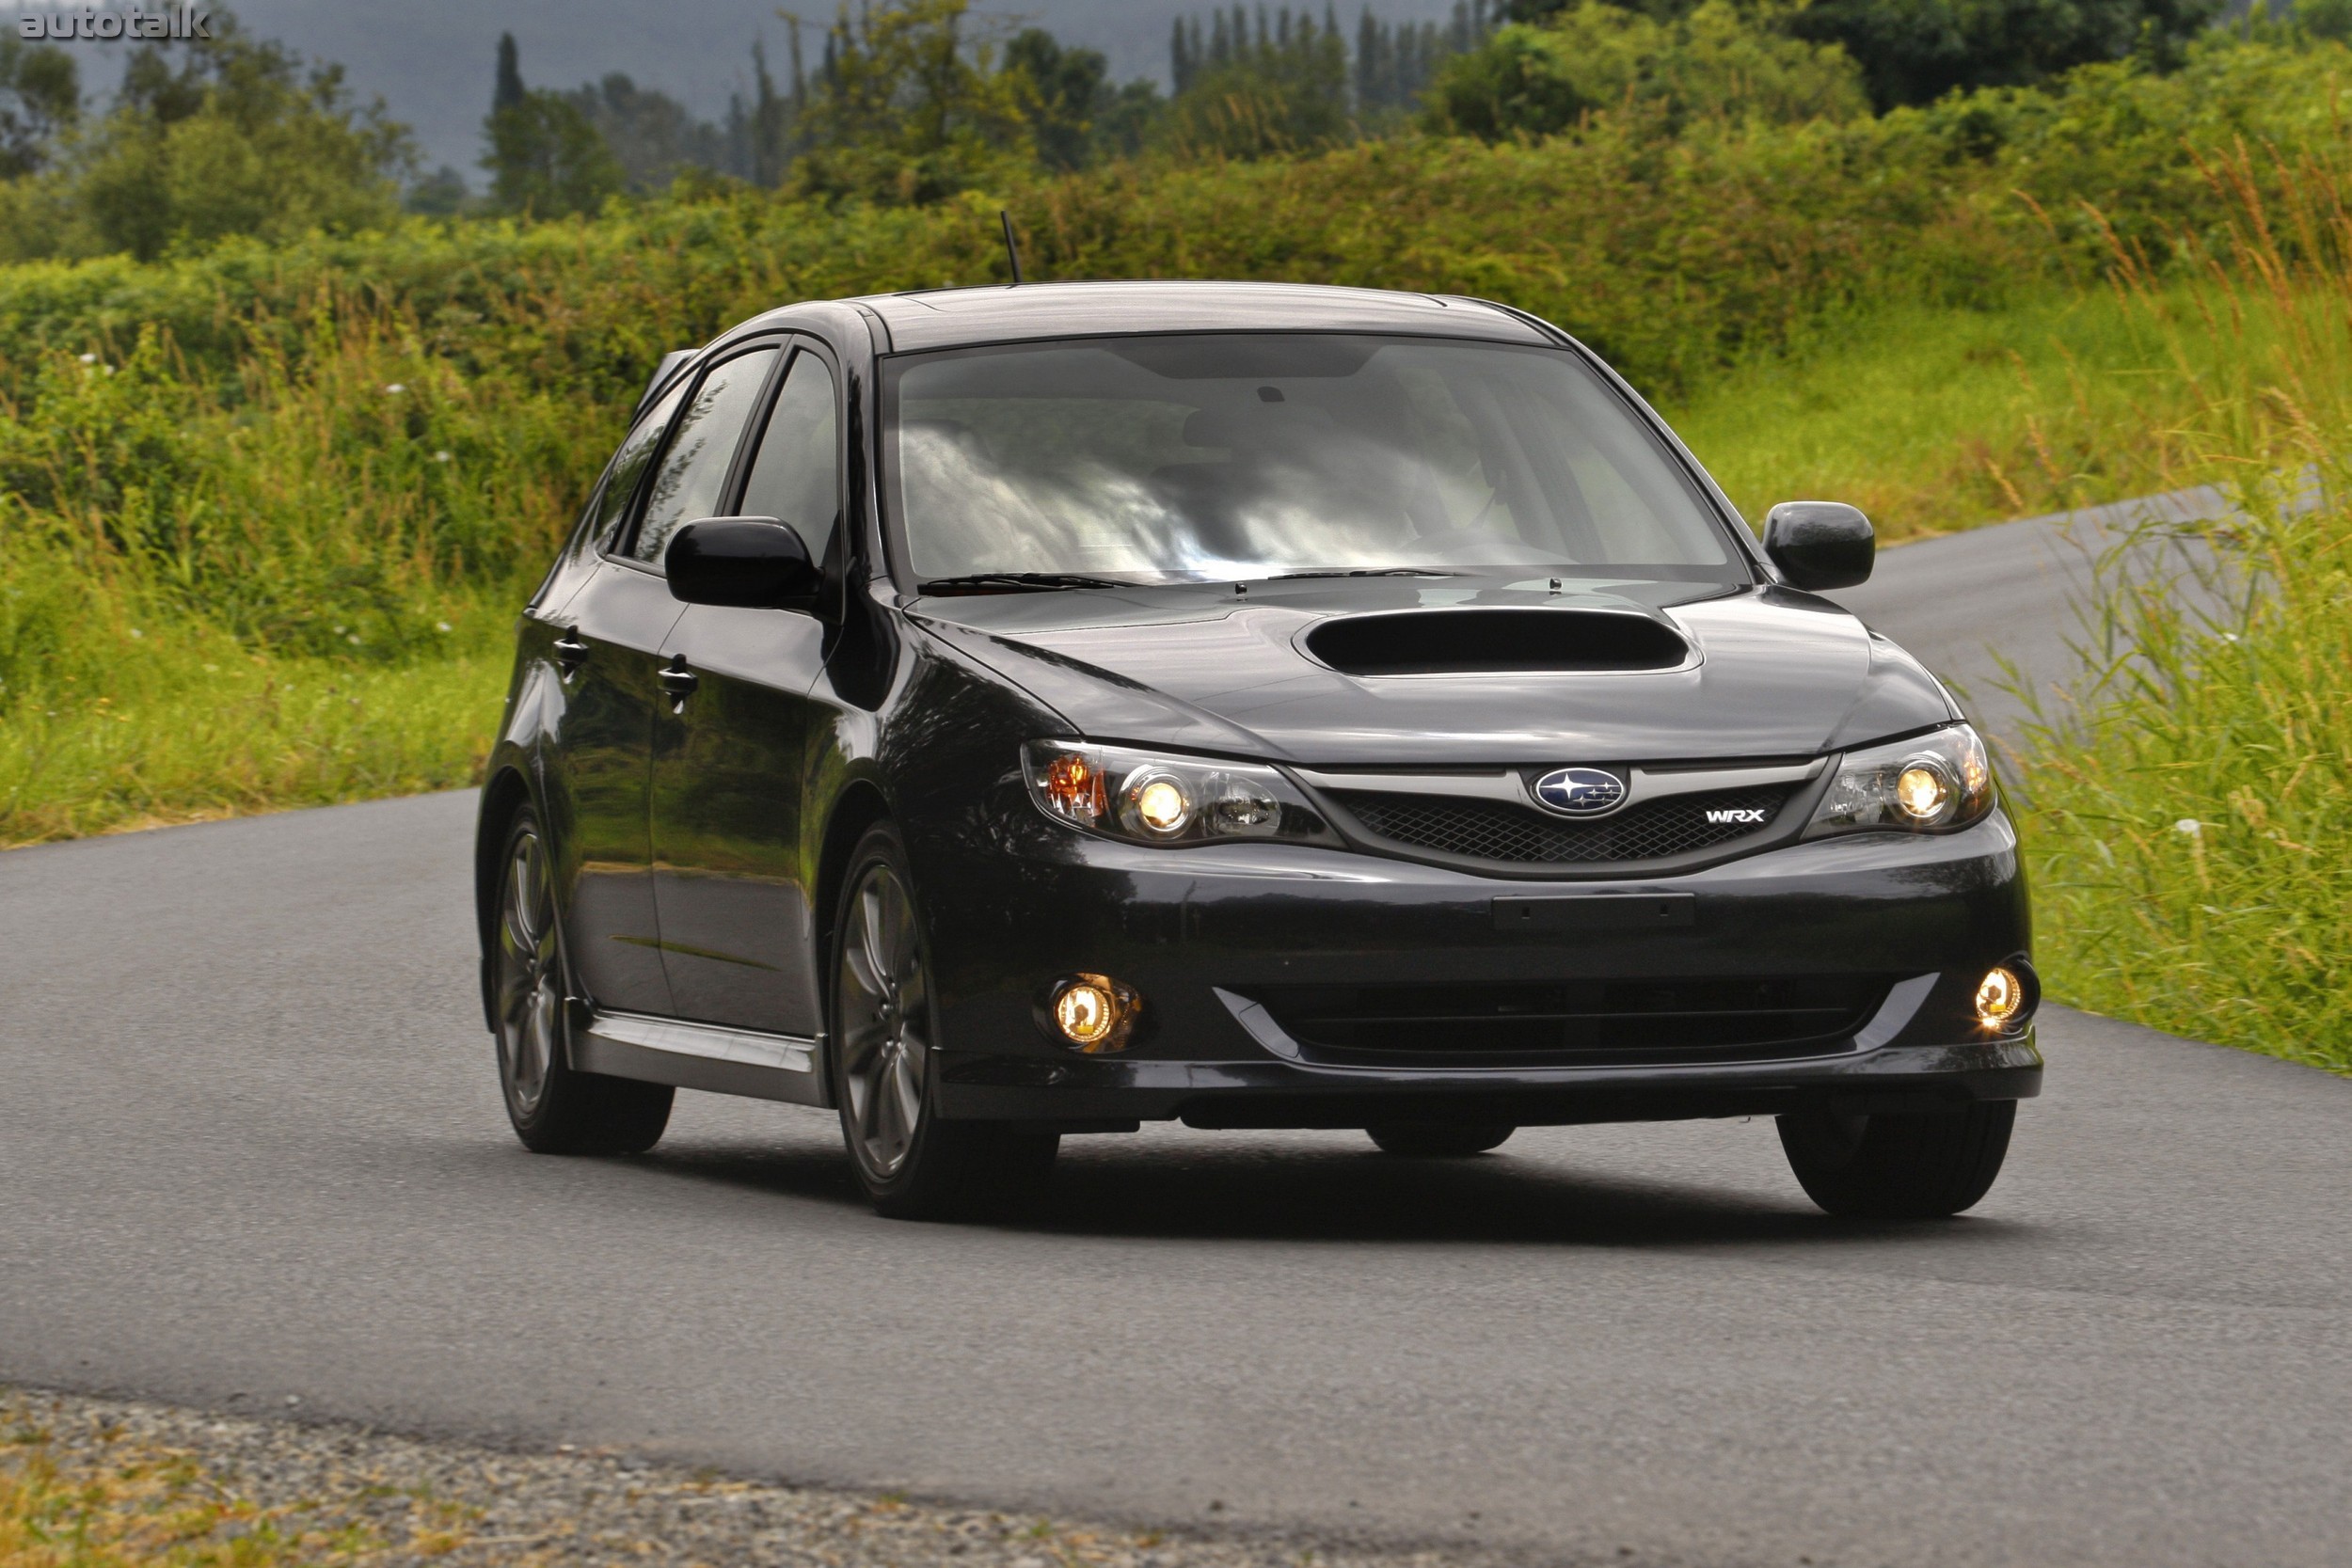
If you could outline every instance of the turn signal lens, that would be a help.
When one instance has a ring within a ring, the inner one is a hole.
[[[1123,1049],[1140,1009],[1140,997],[1131,989],[1099,974],[1081,974],[1057,981],[1051,993],[1049,1009],[1053,1025],[1066,1042],[1086,1054],[1111,1053]]]
[[[1976,992],[1975,1008],[1980,1022],[1989,1029],[2004,1029],[2016,1019],[2026,1005],[2026,988],[2019,975],[2006,967],[1994,967],[1984,975]]]
[[[1071,752],[1053,756],[1045,766],[1040,787],[1054,811],[1070,821],[1089,825],[1098,821],[1107,812],[1107,784],[1103,772],[1088,756]]]

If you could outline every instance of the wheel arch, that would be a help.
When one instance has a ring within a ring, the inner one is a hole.
[[[830,1046],[832,987],[831,958],[838,905],[851,853],[866,832],[877,823],[891,819],[890,806],[878,784],[862,778],[850,784],[837,799],[829,816],[819,853],[812,910],[821,1017]]]
[[[506,836],[516,812],[533,802],[529,784],[519,768],[510,765],[496,771],[485,785],[478,821],[473,871],[480,967],[480,986],[485,1027],[496,1035],[499,1025],[493,970],[494,929]]]

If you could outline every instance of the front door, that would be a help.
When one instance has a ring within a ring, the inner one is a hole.
[[[737,448],[780,353],[772,342],[715,364],[648,416],[617,463],[608,492],[632,462],[644,471],[624,496],[595,575],[561,612],[554,652],[565,670],[566,706],[557,749],[566,812],[564,839],[575,860],[564,923],[567,955],[579,988],[601,1010],[669,1015],[676,1011],[665,966],[654,888],[649,792],[657,725],[668,713],[671,695],[662,683],[661,649],[684,610],[660,572],[660,552],[676,525],[715,511]]]
[[[565,915],[566,950],[575,982],[596,1006],[606,1010],[665,1013],[672,1008],[651,884],[647,793],[654,717],[662,693],[658,684],[659,650],[683,610],[660,578],[604,561],[561,612],[555,652],[567,671],[565,705],[554,753],[566,819],[560,838],[574,862]]]
[[[661,727],[653,782],[655,886],[671,989],[681,1017],[811,1038],[822,1028],[814,944],[814,849],[800,813],[811,758],[821,752],[829,712],[807,696],[821,666],[827,627],[816,615],[788,610],[695,606],[677,623],[665,648],[666,665],[693,676],[693,689]],[[804,347],[791,360],[747,466],[738,515],[778,518],[801,533],[814,560],[826,561],[841,507],[835,378],[824,359]]]

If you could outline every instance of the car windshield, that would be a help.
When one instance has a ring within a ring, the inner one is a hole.
[[[1456,341],[1312,334],[1140,336],[956,351],[889,360],[884,372],[885,465],[890,507],[918,580],[1021,576],[1148,583],[1247,579],[1315,573],[1547,571],[1583,578],[1747,580],[1724,528],[1684,467],[1595,371],[1570,352]]]

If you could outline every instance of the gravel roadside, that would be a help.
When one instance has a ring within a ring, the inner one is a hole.
[[[892,1494],[858,1495],[679,1470],[612,1451],[516,1452],[393,1435],[352,1425],[215,1415],[150,1403],[0,1388],[0,1562],[47,1568],[52,1564],[364,1564],[368,1568],[485,1564],[648,1565],[823,1564],[829,1567],[946,1563],[973,1568],[1257,1568],[1311,1563],[1335,1568],[1426,1568],[1464,1562],[1463,1553],[1366,1554],[1300,1542],[1161,1532],[913,1502]]]

